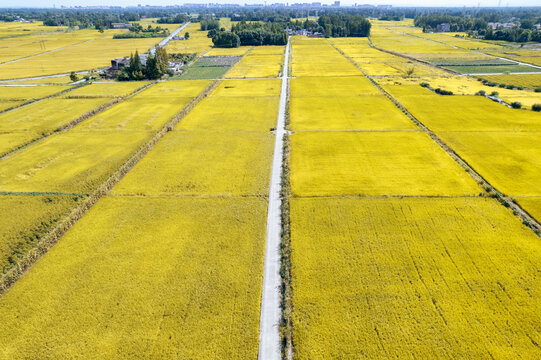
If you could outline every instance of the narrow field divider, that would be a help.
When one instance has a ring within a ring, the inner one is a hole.
[[[176,126],[190,111],[218,85],[221,81],[216,81],[212,83],[196,97],[166,124],[148,141],[142,146],[119,168],[103,183],[91,194],[86,198],[63,219],[59,224],[40,240],[38,244],[31,250],[12,268],[5,273],[0,279],[0,296],[4,294],[18,279],[26,273],[38,259],[48,252],[60,239],[99,199],[105,195],[137,164],[147,153],[151,151],[158,141]]]

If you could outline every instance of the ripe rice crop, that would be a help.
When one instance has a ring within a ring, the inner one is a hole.
[[[67,84],[72,82],[72,81],[69,76],[56,76],[54,77],[50,77],[38,79],[18,80],[13,81],[15,80],[3,81],[5,82],[0,81],[0,84],[4,85],[5,84],[14,84],[18,85],[25,84],[41,84],[52,85]]]
[[[326,39],[311,39],[308,41],[302,40],[294,40],[292,47],[292,70],[293,76],[336,76],[359,75],[363,74],[359,70],[334,48],[330,44]]]
[[[285,50],[285,46],[277,45],[272,45],[267,46],[254,46],[250,52],[249,54],[250,56],[257,55],[284,55]]]
[[[293,194],[303,196],[328,195],[353,195],[357,194],[378,195],[471,195],[478,194],[480,189],[474,181],[440,148],[426,135],[420,132],[299,132],[291,135],[291,153],[290,157],[291,169],[291,184]]]
[[[0,218],[0,275],[10,268],[37,243],[37,241],[53,227],[61,217],[68,213],[71,208],[75,206],[78,197],[66,196],[18,196],[2,195],[0,198],[0,212],[5,215]]]
[[[246,54],[252,47],[250,46],[240,46],[242,47],[234,48],[213,48],[204,55],[206,56],[237,56]]]
[[[497,189],[508,195],[517,196],[528,196],[541,195],[541,162],[541,133],[537,132],[441,132],[439,136]]]
[[[278,111],[279,97],[243,97],[221,96],[209,96],[200,102],[181,122],[176,129],[201,130],[253,130],[268,131],[276,126],[277,117]]]
[[[3,100],[0,100],[0,112],[3,111],[16,107],[26,102],[24,101]]]
[[[419,358],[479,359],[484,358],[538,358],[541,338],[538,327],[541,322],[539,268],[541,257],[541,243],[538,237],[495,200],[483,198],[430,199],[426,198],[385,199],[379,198],[349,199],[311,199],[291,200],[291,226],[293,309],[293,337],[296,359],[364,358],[368,359]]]
[[[97,98],[95,99],[75,99],[51,98],[35,103],[29,105],[0,115],[0,132],[23,131],[31,131],[46,134],[50,133],[58,128],[108,102],[110,99]]]
[[[530,111],[517,110],[508,108],[481,96],[443,96],[437,95],[429,97],[429,102],[426,97],[411,97],[407,96],[397,97],[400,101],[412,114],[429,128],[435,131],[478,131],[501,130],[541,130],[541,114]]]
[[[36,132],[26,131],[20,132],[0,133],[0,157],[11,151],[16,149],[32,140],[40,137],[40,134]]]
[[[77,129],[84,130],[157,130],[161,128],[178,113],[211,83],[207,81],[171,81],[157,84],[139,93],[133,97],[118,104],[79,125]]]
[[[48,53],[7,64],[0,65],[0,79],[14,79],[18,78],[70,73],[72,71],[82,71],[110,66],[110,59],[128,56],[137,49],[141,53],[143,53],[156,44],[160,40],[155,38],[123,39],[111,39],[115,33],[123,32],[120,30],[110,30],[102,35],[96,35],[100,32],[93,31],[95,37],[86,42],[64,48],[60,50]]]
[[[252,79],[250,80],[225,80],[221,82],[211,94],[210,96],[239,97],[259,97],[280,96],[281,79]]]
[[[11,100],[18,101],[39,99],[53,95],[62,91],[70,88],[70,86],[56,85],[54,86],[10,86],[0,86],[0,100]]]
[[[147,81],[140,81],[136,82],[121,82],[99,83],[94,83],[90,85],[78,88],[66,94],[65,97],[123,97],[129,95],[138,89],[143,87],[150,83]]]
[[[212,40],[207,37],[207,31],[200,31],[200,23],[192,23],[183,31],[182,35],[186,32],[190,32],[190,38],[187,40],[174,40],[170,41],[166,47],[167,53],[195,53],[199,55],[209,50],[213,45]]]
[[[345,95],[352,96],[357,96],[375,94],[381,94],[379,90],[364,76],[346,76],[342,77],[299,77],[290,79],[291,96],[296,97],[307,96],[311,97],[316,96],[336,96],[336,97]]]
[[[97,133],[79,132],[73,130],[51,137],[5,159],[0,162],[0,191],[7,192],[51,192],[84,193],[90,192],[109,177],[108,176],[125,162],[129,156],[137,150],[150,135],[146,132],[101,132]]]
[[[526,198],[521,198],[515,199],[519,204],[524,209],[539,222],[541,222],[541,198],[539,197],[528,197]]]
[[[115,194],[187,195],[192,194],[215,195],[266,195],[268,190],[274,139],[273,134],[260,132],[223,131],[218,132],[204,131],[173,131],[166,135],[147,156],[139,162],[113,190]]]
[[[388,99],[382,95],[369,95],[364,96],[320,97],[291,97],[290,102],[290,127],[295,130],[302,129],[327,129],[334,130],[347,129],[351,130],[356,129],[370,130],[381,129],[418,129],[416,125],[408,118]]]
[[[281,70],[283,62],[283,55],[253,55],[249,54],[244,57],[226,74],[225,78],[253,78],[276,77],[278,76]]]
[[[105,197],[93,208],[3,297],[0,303],[0,346],[3,356],[10,359],[91,357],[102,358],[131,357],[197,359],[256,359],[258,352],[259,324],[265,238],[266,200],[250,198],[223,199],[213,198],[178,198]]]
[[[482,76],[482,78],[493,82],[505,84],[509,84],[517,86],[521,86],[527,88],[541,88],[541,74],[531,74],[525,75],[523,74],[519,75],[516,74],[512,75],[486,75]]]

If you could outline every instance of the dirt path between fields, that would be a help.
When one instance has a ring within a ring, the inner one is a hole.
[[[290,45],[289,38],[286,47],[281,78],[282,79],[279,109],[275,134],[275,143],[270,184],[267,223],[266,245],[264,265],[263,285],[261,305],[260,328],[260,338],[258,360],[279,360],[281,356],[280,325],[281,313],[280,300],[280,286],[281,282],[280,271],[281,257],[280,253],[281,233],[281,184],[283,149],[283,139],[286,132],[285,127],[285,120],[288,97],[288,74]]]

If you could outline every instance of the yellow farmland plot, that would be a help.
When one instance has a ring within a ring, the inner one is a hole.
[[[167,134],[145,158],[138,163],[114,189],[112,193],[121,194],[189,194],[220,195],[266,195],[268,191],[274,137],[271,133],[231,131],[175,131]]]
[[[79,198],[70,196],[18,196],[2,195],[0,198],[0,213],[4,214],[0,219],[0,274],[2,274],[7,270],[32,248],[40,238],[56,224],[61,217],[67,214],[76,203]],[[14,216],[5,216],[8,214],[17,214]]]
[[[330,359],[334,358],[365,359],[415,358],[420,359],[482,359],[539,358],[541,335],[538,330],[541,319],[539,264],[541,260],[541,243],[538,237],[495,200],[484,198],[464,198],[446,199],[408,198],[400,199],[365,198],[361,199],[291,199],[291,222],[293,309],[293,337],[296,359]]]
[[[275,97],[241,97],[219,96],[209,96],[200,102],[180,123],[177,128],[179,129],[202,130],[255,130],[268,131],[276,126],[279,98]]]
[[[131,154],[137,150],[150,135],[146,132],[107,132],[93,133],[77,132],[72,130],[49,138],[5,159],[0,162],[0,192],[51,192],[86,193],[94,190],[96,186],[106,180],[108,176],[123,164]]]
[[[511,75],[487,75],[481,76],[481,78],[498,83],[509,84],[517,86],[521,86],[527,88],[541,88],[541,74],[527,74],[529,75],[521,74],[515,74]]]
[[[541,197],[527,197],[525,198],[521,198],[515,199],[519,204],[524,209],[532,216],[538,221],[541,221]]]
[[[326,39],[311,39],[305,42],[302,40],[293,42],[291,58],[292,62],[292,70],[293,76],[340,76],[361,75],[361,72],[348,60],[335,49],[332,46]]]
[[[199,55],[209,50],[213,45],[212,40],[207,37],[207,31],[200,31],[200,23],[192,23],[184,30],[190,33],[190,38],[187,40],[174,40],[170,41],[166,47],[167,53],[195,53]]]
[[[527,92],[523,92],[522,94],[512,95],[503,94],[499,95],[500,98],[509,104],[511,104],[514,102],[519,102],[523,108],[530,110],[533,105],[537,104],[541,105],[541,93]]]
[[[437,94],[423,87],[418,84],[409,85],[397,85],[393,84],[389,85],[385,85],[381,83],[380,79],[377,79],[377,81],[382,87],[386,91],[396,98],[401,99],[404,97],[412,97],[416,98],[420,101],[430,102],[430,101],[438,96]]]
[[[280,92],[281,81],[278,79],[253,79],[249,80],[223,80],[210,95],[212,97],[216,96],[229,97],[260,97],[279,96]]]
[[[117,105],[116,105],[79,125],[78,129],[83,130],[157,130],[161,128],[187,105],[202,91],[211,83],[207,81],[171,81],[158,84]]]
[[[53,86],[0,86],[0,100],[30,100],[39,99],[53,95],[62,91],[70,88],[70,86],[57,85]]]
[[[132,39],[112,39],[113,32],[107,32],[107,36],[91,40],[53,52],[47,53],[8,64],[0,65],[0,79],[7,79],[69,73],[72,71],[82,71],[110,66],[110,59],[127,56],[136,50],[143,53],[160,41],[160,38]]]
[[[285,50],[285,46],[277,45],[269,46],[271,45],[267,46],[257,46],[253,47],[249,54],[250,56],[255,55],[284,55]]]
[[[47,134],[89,112],[103,104],[107,103],[110,99],[99,98],[93,99],[75,99],[51,98],[35,103],[20,108],[0,115],[0,132],[23,131],[33,131]]]
[[[103,199],[63,237],[61,241],[26,274],[0,301],[0,345],[3,357],[11,359],[36,358],[71,358],[75,357],[112,359],[120,357],[198,359],[256,359],[258,352],[259,325],[267,200],[250,198],[224,199],[108,197]]]
[[[364,76],[354,76],[334,77],[323,76],[319,77],[299,77],[290,79],[291,95],[293,97],[308,96],[312,97],[317,96],[341,96],[345,95],[350,96],[356,96],[372,94],[381,94],[379,90]]]
[[[541,132],[439,132],[440,137],[497,189],[508,195],[519,195],[526,196],[541,195],[541,151]]]
[[[96,83],[76,89],[67,93],[64,97],[123,97],[129,95],[138,89],[139,89],[150,83],[147,81],[140,81],[138,82],[116,82],[100,83]]]
[[[2,111],[6,111],[12,108],[16,107],[25,103],[25,101],[4,100],[3,100],[0,100],[0,112]]]
[[[455,162],[424,133],[416,132],[301,132],[291,135],[291,182],[293,194],[302,196],[323,195],[351,195],[356,194],[379,195],[474,195],[480,193],[480,188]]]
[[[240,56],[245,54],[253,47],[249,46],[241,46],[237,48],[213,48],[204,55],[206,56]]]
[[[501,130],[541,130],[541,114],[530,111],[512,109],[480,96],[438,96],[420,97],[403,96],[397,98],[412,114],[429,128],[436,131],[478,131]]]
[[[304,129],[309,130],[320,129],[337,130],[344,129],[355,130],[398,129],[419,129],[416,125],[408,118],[390,101],[384,95],[370,95],[364,96],[320,97],[291,97],[290,102],[290,125],[293,130]]]
[[[44,27],[44,29],[50,29],[47,33],[33,34],[22,37],[14,37],[1,39],[0,52],[0,63],[6,62],[60,49],[82,43],[91,39],[104,36],[95,30],[85,30],[66,32],[57,32],[55,28]]]
[[[33,140],[41,137],[40,133],[27,131],[21,131],[23,132],[1,133],[0,131],[0,157],[11,151],[15,150],[19,148],[23,145]]]
[[[226,74],[225,78],[250,78],[277,77],[281,71],[283,60],[283,55],[253,55],[249,54],[244,57]]]

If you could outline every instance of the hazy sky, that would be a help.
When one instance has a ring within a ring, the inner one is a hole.
[[[186,3],[236,3],[240,4],[251,3],[264,3],[264,0],[176,0],[134,0],[42,0],[0,0],[0,7],[43,7],[76,6],[114,5],[117,6],[135,6],[138,4],[147,5],[176,5]],[[458,0],[454,1],[436,0],[425,1],[421,0],[395,0],[371,2],[364,0],[342,0],[341,5],[352,5],[356,3],[361,4],[367,3],[375,5],[380,4],[390,4],[394,6],[470,6],[498,6],[499,0]],[[540,6],[540,0],[501,0],[501,6]],[[331,0],[290,0],[286,1],[280,0],[267,0],[268,4],[280,2],[281,3],[297,3],[319,1],[323,3],[331,3]]]

